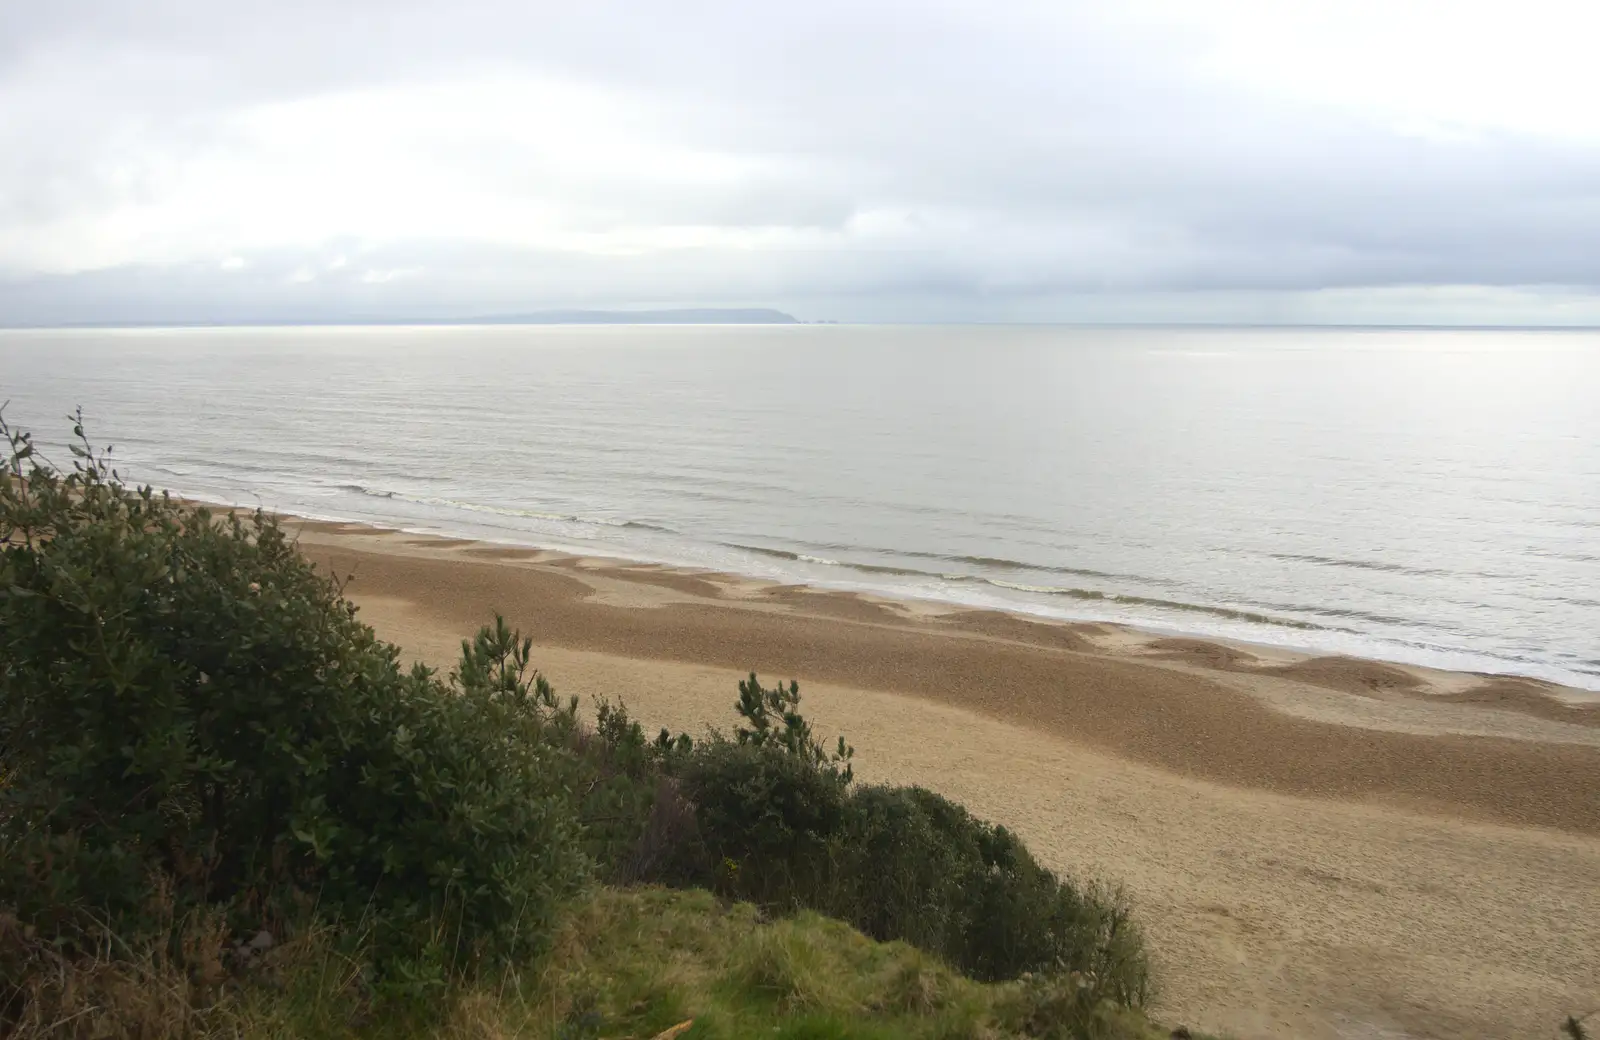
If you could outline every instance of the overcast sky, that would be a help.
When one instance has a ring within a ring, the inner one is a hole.
[[[570,307],[777,306],[808,320],[1138,320],[1600,324],[1600,3],[1544,0],[1134,0],[1036,3],[851,0],[620,3],[511,0],[138,0],[0,2],[0,323],[456,316]]]

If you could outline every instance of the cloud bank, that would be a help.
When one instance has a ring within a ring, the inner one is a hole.
[[[780,4],[355,0],[244,5],[192,0],[58,0],[0,8],[0,323],[395,319],[576,307],[769,306],[832,320],[1600,322],[1600,68],[1583,49],[1600,31],[1600,15],[1577,3],[1166,2],[1013,4],[883,2]]]

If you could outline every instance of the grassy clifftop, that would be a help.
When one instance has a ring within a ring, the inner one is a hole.
[[[260,952],[242,955],[217,935],[191,935],[189,954],[233,969],[208,980],[163,955],[108,956],[92,964],[79,960],[53,980],[71,992],[56,992],[51,1020],[25,1022],[14,1036],[132,1036],[150,1040],[304,1037],[577,1040],[672,1037],[676,1040],[913,1040],[1092,1037],[1101,1040],[1155,1040],[1172,1035],[1139,1012],[1096,1001],[1071,977],[1034,976],[1006,983],[978,983],[904,942],[875,942],[843,923],[807,911],[774,920],[749,903],[729,903],[704,890],[599,889],[566,907],[548,953],[533,961],[505,966],[460,988],[437,1015],[396,1007],[374,1011],[366,996],[363,964],[335,931],[314,929]]]
[[[706,891],[606,890],[574,912],[558,935],[557,945],[528,1000],[467,999],[459,1013],[499,1019],[502,1035],[559,1036],[654,1036],[684,1022],[694,1022],[684,1037],[882,1038],[1048,1036],[1050,1020],[1072,1018],[1090,1035],[1131,1040],[1169,1035],[1151,1026],[1141,1014],[1083,998],[1077,980],[1034,978],[1008,983],[976,983],[905,942],[877,943],[843,923],[809,912],[775,920],[764,919],[751,903],[725,904]],[[1064,1003],[1083,1005],[1076,1014],[1060,1015]]]

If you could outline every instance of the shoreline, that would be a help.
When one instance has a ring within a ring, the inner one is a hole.
[[[1308,645],[1288,637],[1277,642],[1150,620],[1108,619],[1070,611],[1053,614],[1029,609],[1026,602],[977,603],[918,595],[915,591],[862,587],[862,583],[797,576],[785,578],[707,567],[694,563],[629,555],[625,546],[583,547],[475,536],[383,522],[267,509],[284,519],[338,527],[350,527],[447,542],[467,542],[519,552],[530,551],[576,558],[603,560],[620,566],[651,567],[735,582],[749,581],[811,588],[823,592],[892,603],[918,603],[939,611],[994,611],[1045,624],[1098,625],[1162,639],[1203,641],[1229,647],[1258,657],[1335,658],[1364,661],[1424,677],[1473,676],[1500,687],[1490,692],[1490,701],[1534,704],[1543,699],[1565,707],[1600,708],[1600,675],[1593,687],[1573,685],[1523,671],[1499,670],[1430,664],[1367,652],[1368,646],[1353,651]],[[855,567],[783,550],[744,546],[745,551],[803,563]],[[253,509],[257,506],[214,501],[183,495],[186,500],[218,509]],[[1446,656],[1477,657],[1470,650],[1437,648],[1435,652]],[[1250,612],[1221,607],[1204,607],[1220,615]],[[1310,630],[1358,636],[1362,634],[1326,628]],[[1103,603],[1122,602],[1117,594],[1106,594]],[[1285,632],[1308,630],[1283,623]],[[996,585],[980,575],[971,580]]]
[[[1161,1017],[1248,1040],[1289,1035],[1322,1038],[1542,1035],[1572,1007],[1592,1005],[1600,979],[1600,710],[1565,707],[1516,683],[1451,673],[1424,674],[1374,662],[1268,652],[1094,624],[1055,623],[1021,617],[347,524],[285,520],[307,558],[345,578],[363,619],[411,659],[449,669],[464,639],[497,610],[533,640],[535,662],[561,693],[623,701],[644,726],[692,733],[733,723],[734,682],[753,669],[767,681],[798,679],[807,717],[827,740],[841,732],[855,747],[860,782],[920,783],[1021,834],[1047,867],[1126,886],[1157,954]]]
[[[790,612],[864,624],[900,621],[956,623],[965,634],[1092,655],[1128,658],[1209,681],[1279,680],[1334,695],[1292,697],[1252,688],[1251,695],[1275,712],[1298,718],[1380,731],[1431,736],[1469,736],[1600,747],[1600,700],[1589,691],[1520,676],[1440,669],[1348,655],[1328,655],[1236,639],[1173,632],[1116,622],[1068,620],[912,597],[898,597],[620,557],[449,536],[364,523],[285,515],[281,518],[307,545],[348,548],[381,555],[423,558],[440,551],[463,561],[532,565],[542,570],[596,576],[669,591],[659,603],[632,602],[626,594],[617,600],[628,605],[661,605],[700,599],[749,609],[770,598]],[[1345,700],[1345,710],[1333,708],[1336,698]]]

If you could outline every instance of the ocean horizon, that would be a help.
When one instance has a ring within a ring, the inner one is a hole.
[[[33,429],[46,452],[68,431],[62,416],[81,404],[94,442],[112,444],[123,476],[196,498],[405,530],[728,572],[779,581],[1462,670],[1521,675],[1600,692],[1600,414],[1600,333],[1585,329],[1203,326],[497,324],[0,330],[0,396],[11,424]]]

